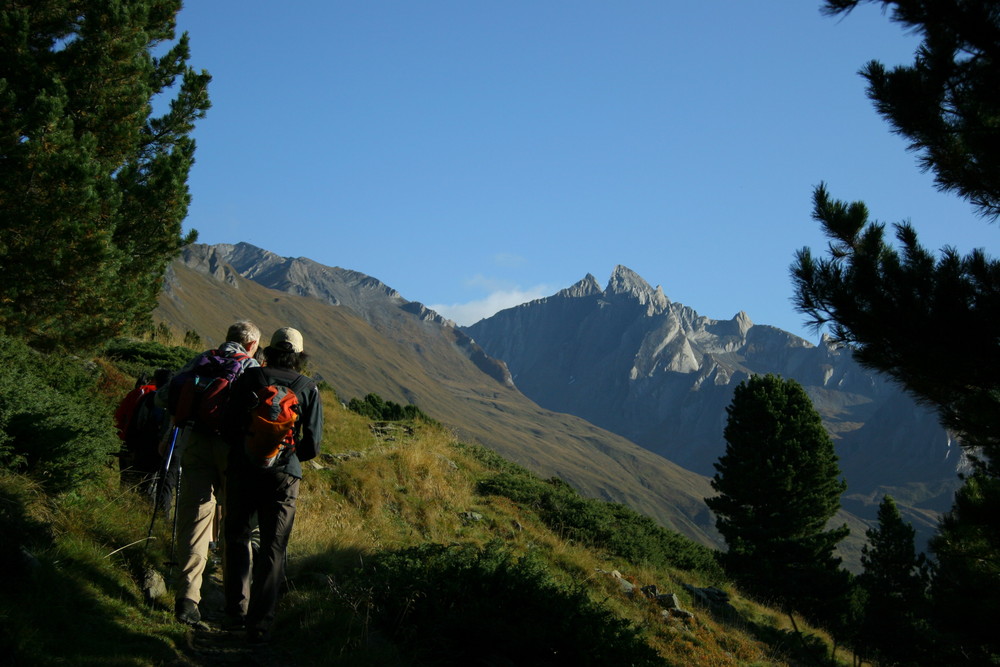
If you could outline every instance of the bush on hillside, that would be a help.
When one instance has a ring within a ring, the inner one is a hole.
[[[156,342],[148,342],[119,338],[110,342],[104,349],[104,356],[113,362],[127,375],[138,378],[143,374],[150,374],[158,368],[165,368],[174,371],[178,370],[186,364],[197,354],[202,351],[183,346],[169,346]]]
[[[352,411],[373,420],[384,421],[421,420],[428,423],[434,423],[434,421],[421,411],[417,406],[410,404],[404,406],[394,402],[384,400],[377,394],[369,393],[362,399],[352,398],[348,404],[348,408]]]
[[[647,563],[654,566],[668,566],[690,571],[699,571],[717,579],[722,579],[722,572],[713,551],[657,524],[654,520],[620,504],[585,498],[563,480],[556,478],[544,481],[532,475],[503,472],[478,483],[478,491],[484,494],[505,496],[516,502],[534,509],[549,528],[588,545],[604,549],[619,557],[635,563]]]
[[[22,342],[0,335],[0,466],[16,472],[26,473],[55,493],[71,490],[93,475],[109,461],[108,456],[119,447],[112,423],[112,408],[96,389],[99,378],[98,372],[77,359],[39,354]]]
[[[413,664],[478,664],[663,665],[656,653],[643,640],[635,628],[588,598],[584,589],[569,590],[553,581],[541,561],[531,556],[516,558],[496,540],[481,549],[471,545],[453,546],[426,544],[398,551],[381,553],[369,559],[339,591],[367,606],[373,623],[391,638],[396,647]]]

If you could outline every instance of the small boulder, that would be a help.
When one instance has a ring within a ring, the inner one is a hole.
[[[144,572],[142,587],[144,596],[147,602],[152,602],[163,596],[167,596],[167,588],[163,577],[159,572],[152,568],[147,567]]]

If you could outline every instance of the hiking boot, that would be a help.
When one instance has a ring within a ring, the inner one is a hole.
[[[196,625],[201,622],[201,617],[198,604],[192,600],[187,598],[179,598],[175,604],[175,616],[178,621],[190,625]]]

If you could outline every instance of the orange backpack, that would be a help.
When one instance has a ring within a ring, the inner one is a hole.
[[[249,460],[256,466],[263,468],[269,468],[286,461],[289,455],[294,452],[301,429],[301,407],[298,396],[292,388],[279,384],[270,384],[253,392],[252,397],[255,401],[250,409],[249,420],[244,441],[244,449]]]

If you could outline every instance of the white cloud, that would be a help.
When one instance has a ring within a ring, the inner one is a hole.
[[[550,295],[553,291],[545,285],[540,285],[527,289],[518,288],[495,290],[484,298],[464,303],[428,305],[428,307],[445,317],[454,321],[461,326],[469,326],[502,310],[509,308]]]

